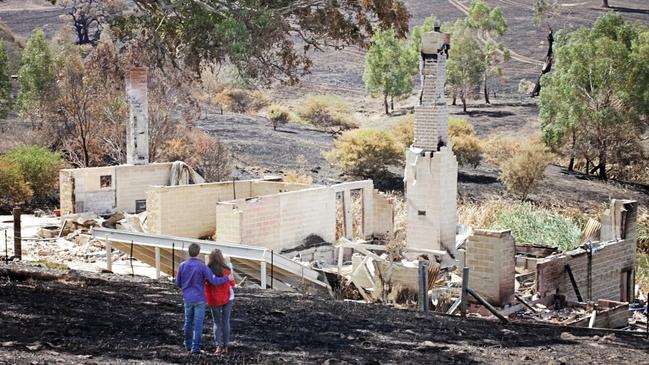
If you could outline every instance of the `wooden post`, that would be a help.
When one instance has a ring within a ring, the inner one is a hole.
[[[21,245],[22,241],[21,236],[21,209],[18,207],[13,208],[14,242],[14,258],[21,260],[22,258],[22,252]]]
[[[476,292],[470,288],[467,288],[466,291],[470,294],[482,305],[486,308],[500,320],[500,321],[505,324],[509,321],[492,306]]]
[[[341,242],[338,251],[337,265],[338,269],[338,274],[341,275],[342,275],[342,271],[344,252],[344,248],[342,244]]]
[[[274,252],[275,251],[271,250],[271,279],[270,288],[273,289],[274,289]]]
[[[156,279],[159,279],[160,277],[160,257],[161,259],[160,249],[159,247],[155,247],[155,263],[156,275]]]
[[[4,231],[5,241],[5,260],[7,264],[9,260],[8,255],[8,231],[6,230]]]
[[[108,238],[108,235],[106,235],[105,238],[106,255],[107,265],[107,270],[112,272],[112,247],[111,243]]]
[[[419,262],[419,269],[418,274],[419,282],[419,286],[418,307],[420,311],[428,311],[429,304],[428,297],[428,262],[421,260]]]
[[[463,271],[462,282],[461,301],[460,308],[461,316],[466,318],[468,299],[467,291],[469,280],[469,268],[464,266]]]

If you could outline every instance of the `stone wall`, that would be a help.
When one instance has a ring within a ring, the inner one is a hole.
[[[466,266],[470,269],[469,282],[469,287],[475,290],[486,300],[490,303],[497,306],[503,306],[509,302],[514,293],[515,261],[515,244],[510,230],[494,231],[477,229],[469,237],[466,250]]]

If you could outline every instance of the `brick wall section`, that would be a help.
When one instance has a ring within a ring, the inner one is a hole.
[[[537,264],[537,291],[541,297],[553,294],[559,289],[559,294],[566,295],[567,300],[578,301],[565,268],[565,264],[569,264],[580,292],[584,300],[597,300],[601,299],[612,300],[621,300],[622,270],[634,270],[636,250],[636,241],[635,236],[625,240],[618,240],[601,243],[592,256],[591,299],[588,295],[588,256],[585,250],[581,248],[558,255],[546,258]]]
[[[116,199],[117,203],[116,210],[131,213],[136,213],[136,200],[144,200],[147,198],[146,193],[150,186],[159,185],[168,185],[170,176],[171,163],[155,163],[153,164],[132,166],[128,165],[116,166],[114,183],[116,187]]]
[[[73,213],[75,212],[74,207],[74,196],[73,183],[72,172],[68,170],[61,170],[59,173],[60,197],[60,207],[62,215]]]
[[[108,214],[117,211],[123,211],[129,213],[135,213],[135,200],[146,200],[146,192],[151,185],[168,185],[171,163],[156,163],[145,165],[125,165],[61,170],[59,174],[61,179],[60,187],[62,212],[66,213],[72,211],[72,198],[74,202],[74,213],[93,212],[101,214]],[[111,187],[101,187],[100,182],[101,176],[111,176]],[[74,180],[74,191],[72,191],[72,180]]]
[[[320,187],[310,189],[264,196],[248,200],[238,200],[219,203],[217,209],[216,231],[218,239],[244,244],[261,246],[276,250],[288,249],[300,245],[309,234],[316,234],[328,242],[335,242],[335,191],[328,187]],[[240,235],[238,235],[226,227],[234,218],[228,216],[239,216]],[[232,241],[238,237],[240,241]]]
[[[241,243],[241,213],[238,209],[236,203],[230,202],[223,202],[216,205],[216,221],[219,227],[217,237],[221,240],[234,243]]]
[[[233,187],[231,182],[223,182],[221,183],[213,183],[189,185],[169,186],[159,186],[151,187],[147,194],[147,211],[149,217],[156,217],[160,222],[155,226],[149,226],[151,233],[172,235],[176,236],[196,238],[208,236],[214,234],[215,226],[215,206],[220,201],[233,199]],[[249,197],[250,191],[250,182],[246,181],[235,182],[237,196]]]
[[[126,91],[129,110],[129,121],[127,131],[127,163],[137,165],[147,164],[149,161],[149,137],[148,114],[148,71],[147,67],[132,67],[126,80]]]
[[[448,113],[445,96],[444,87],[445,77],[446,57],[444,53],[437,54],[437,60],[427,59],[422,66],[421,72],[423,81],[422,88],[422,100],[421,104],[415,107],[415,112],[414,141],[413,146],[428,151],[433,150],[437,150],[437,146],[440,140],[446,145],[448,145]]]
[[[457,222],[456,205],[458,164],[455,156],[448,147],[444,147],[438,152],[427,152],[422,157],[417,149],[411,148],[407,150],[405,175],[406,187],[406,202],[408,211],[407,240],[408,247],[440,250],[445,249],[451,252],[455,252],[455,238]]]
[[[115,176],[116,166],[73,169],[60,170],[60,176],[67,176],[68,182],[74,180],[74,208],[72,209],[75,213],[90,212],[94,212],[100,214],[108,214],[116,210],[115,199]],[[105,188],[100,187],[100,176],[111,176],[112,186]],[[62,210],[64,213],[70,211],[69,207],[72,203],[69,199],[65,204],[68,208]],[[60,185],[60,188],[71,188],[71,185]],[[70,196],[68,191],[67,195]]]
[[[149,222],[149,230],[154,233],[196,238],[210,236],[215,233],[217,218],[216,203],[233,200],[235,196],[232,182],[218,182],[213,183],[173,186],[159,186],[151,187],[147,195],[147,210],[149,219],[156,219],[157,223]],[[308,185],[301,184],[281,183],[253,180],[235,181],[236,197],[238,199],[267,194],[274,194],[285,191],[309,188]],[[222,214],[228,216],[228,211],[223,209]],[[229,229],[227,225],[223,224],[224,229]]]
[[[509,230],[496,231],[484,230],[475,230],[469,238],[466,251],[466,266],[470,269],[469,282],[469,287],[475,290],[486,300],[490,303],[497,306],[503,306],[509,302],[514,292],[515,260],[515,247],[514,240]]]
[[[387,237],[388,239],[392,239],[394,228],[394,206],[390,200],[376,190],[373,190],[372,198],[373,200],[373,225],[374,235]]]

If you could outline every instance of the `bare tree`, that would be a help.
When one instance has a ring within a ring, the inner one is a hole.
[[[97,45],[102,31],[109,18],[125,9],[125,6],[122,0],[63,0],[58,3],[66,9],[66,14],[71,20],[76,33],[77,40],[76,43],[81,45],[86,44]]]

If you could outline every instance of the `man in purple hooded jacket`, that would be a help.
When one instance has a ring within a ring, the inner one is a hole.
[[[175,283],[182,289],[184,304],[184,345],[187,350],[195,354],[200,353],[200,348],[203,324],[205,313],[206,300],[205,293],[205,282],[207,281],[213,285],[222,285],[233,279],[229,277],[219,277],[215,276],[205,263],[198,259],[197,257],[200,252],[200,246],[193,242],[188,249],[190,258],[179,265]]]

